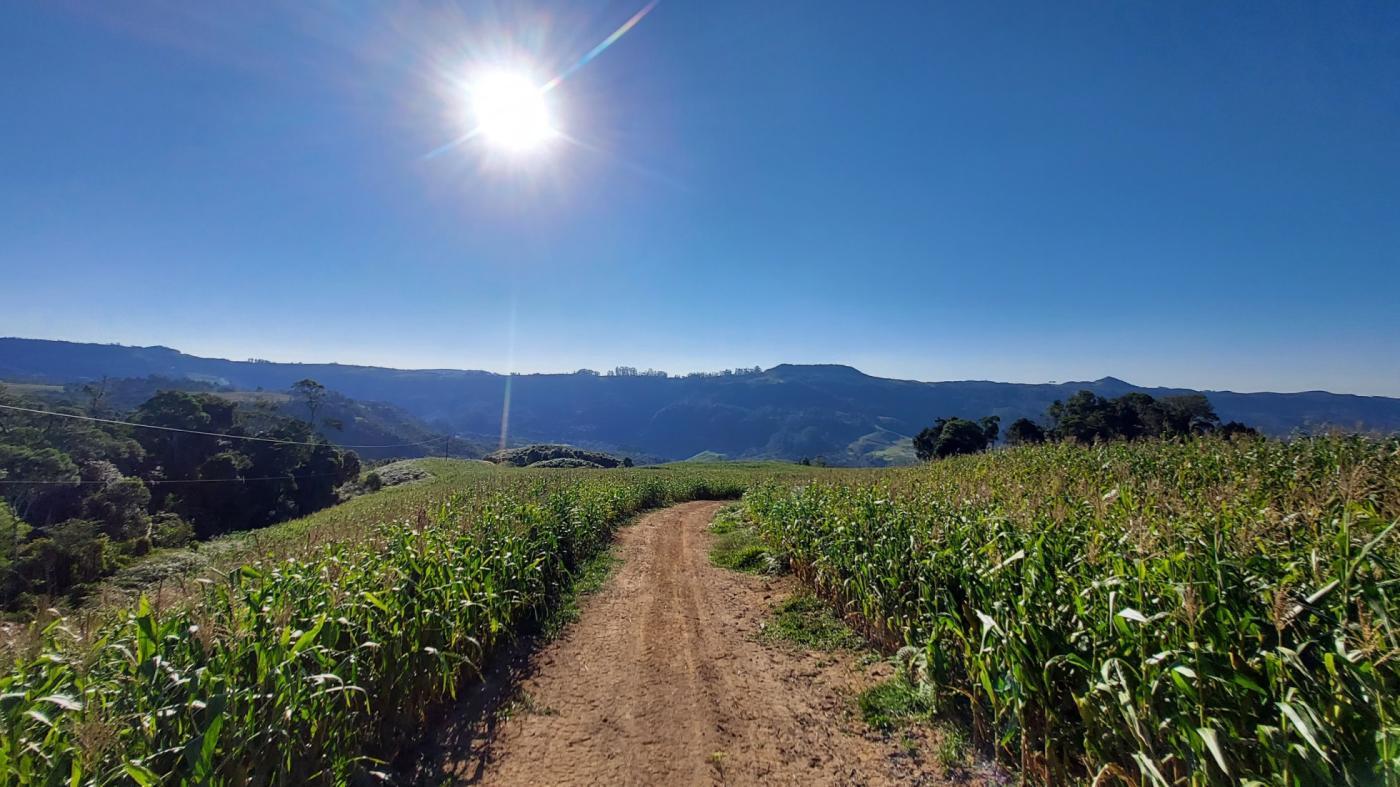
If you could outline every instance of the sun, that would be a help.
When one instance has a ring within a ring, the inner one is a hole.
[[[492,147],[515,153],[528,151],[539,147],[557,134],[544,91],[523,74],[509,71],[494,71],[485,74],[470,85],[470,105],[476,132]]]

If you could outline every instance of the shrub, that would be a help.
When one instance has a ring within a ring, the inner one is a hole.
[[[149,538],[155,547],[176,547],[183,546],[193,540],[195,534],[192,526],[178,515],[171,512],[162,512],[157,514],[152,518]]]

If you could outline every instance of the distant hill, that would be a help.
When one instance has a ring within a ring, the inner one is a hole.
[[[397,405],[352,399],[334,391],[328,391],[317,417],[320,433],[333,444],[355,446],[389,446],[385,448],[355,448],[363,459],[409,458],[441,455],[446,451],[459,458],[477,458],[489,450],[484,442],[455,436],[447,440],[452,431],[435,429]],[[161,376],[137,378],[106,378],[93,386],[100,388],[102,410],[120,415],[130,412],[162,390],[177,390],[210,394],[232,400],[246,406],[245,414],[254,417],[264,409],[271,414],[303,419],[307,417],[306,406],[287,391],[235,390],[202,380]],[[69,382],[63,385],[24,383],[15,384],[0,377],[16,393],[51,402],[84,405],[91,401],[92,394],[84,390],[82,382]]]
[[[317,418],[321,425],[318,431],[328,440],[339,445],[360,446],[393,446],[388,448],[354,448],[359,455],[368,459],[403,457],[443,456],[445,451],[455,458],[478,458],[489,449],[479,441],[447,436],[452,431],[436,429],[397,405],[384,402],[353,399],[329,390]],[[279,414],[305,419],[307,415],[304,403],[284,393],[242,392],[227,394],[215,393],[242,400],[265,397]]]
[[[508,433],[511,443],[562,442],[650,459],[682,459],[711,451],[733,459],[822,457],[834,464],[883,464],[909,461],[908,438],[938,417],[1000,415],[1004,424],[1019,417],[1041,418],[1048,403],[1085,388],[1107,397],[1138,390],[1157,396],[1194,392],[1188,389],[1143,388],[1112,377],[1086,382],[1019,384],[984,381],[921,382],[873,377],[845,365],[781,365],[761,372],[679,377],[560,374],[517,375],[511,379]],[[70,382],[103,377],[161,375],[241,390],[285,391],[295,381],[309,377],[353,399],[390,403],[438,430],[487,437],[499,435],[507,388],[505,376],[479,370],[407,370],[335,364],[294,364],[200,358],[162,347],[131,347],[22,339],[0,339],[0,379],[39,384]],[[1400,432],[1400,399],[1315,392],[1293,393],[1244,393],[1204,391],[1224,420],[1241,420],[1271,434],[1335,427]]]

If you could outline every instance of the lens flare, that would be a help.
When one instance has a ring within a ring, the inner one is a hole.
[[[553,114],[549,96],[561,83],[597,57],[638,25],[658,4],[660,0],[651,0],[621,25],[567,68],[542,84],[526,76],[533,67],[512,54],[486,60],[490,69],[471,77],[473,69],[463,69],[460,76],[447,80],[452,87],[454,114],[469,129],[456,138],[424,154],[423,159],[433,159],[472,140],[480,140],[490,148],[514,155],[533,150],[556,138],[575,141],[562,131]]]

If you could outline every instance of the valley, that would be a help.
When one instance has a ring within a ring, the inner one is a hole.
[[[404,370],[336,364],[292,364],[200,358],[162,347],[130,347],[0,338],[0,380],[29,384],[76,383],[154,376],[246,391],[282,392],[301,379],[314,379],[337,395],[399,415],[394,433],[406,439],[343,439],[344,443],[412,442],[406,435],[454,435],[469,458],[499,447],[502,436],[510,447],[537,442],[560,442],[633,456],[638,462],[683,460],[704,452],[730,459],[817,459],[842,467],[912,463],[906,443],[937,414],[973,418],[996,414],[1006,424],[1023,417],[1039,418],[1050,404],[1084,390],[1110,398],[1136,391],[1158,397],[1196,393],[1185,388],[1145,388],[1110,377],[1081,382],[1020,384],[979,381],[922,382],[874,377],[841,365],[791,365],[666,376],[621,367],[622,373],[516,374],[455,370]],[[1313,392],[1287,393],[1243,393],[1209,390],[1206,394],[1223,421],[1242,421],[1276,437],[1329,430],[1390,432],[1400,430],[1400,399]]]

